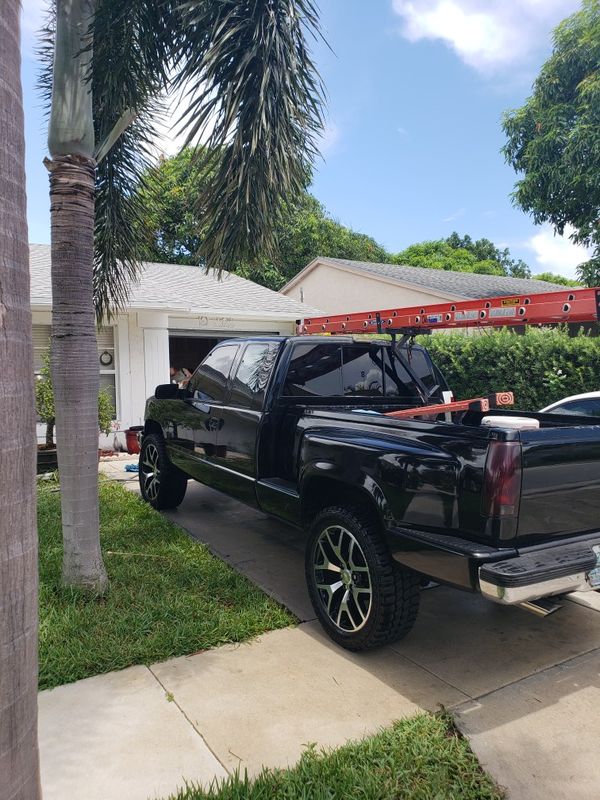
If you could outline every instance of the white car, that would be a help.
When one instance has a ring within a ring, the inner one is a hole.
[[[570,396],[554,403],[542,409],[541,412],[546,412],[579,415],[591,417],[600,417],[600,391],[596,391]]]

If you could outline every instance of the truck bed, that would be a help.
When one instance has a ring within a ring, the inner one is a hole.
[[[396,523],[434,532],[450,533],[481,541],[517,541],[522,545],[599,530],[598,498],[600,494],[600,426],[594,418],[527,412],[493,410],[493,416],[526,416],[539,420],[540,430],[511,430],[481,426],[482,412],[466,412],[457,423],[419,419],[397,419],[385,416],[386,406],[345,407],[322,405],[303,408],[298,423],[298,448],[305,439],[303,459],[310,458],[307,442],[321,441],[334,451],[343,442],[364,448],[363,453],[387,451],[376,473],[390,499]],[[486,528],[480,509],[481,479],[489,442],[498,440],[520,442],[522,450],[521,502],[516,526],[498,525],[495,531]],[[388,461],[402,475],[402,479],[382,466]],[[346,453],[353,457],[356,452],[346,447]]]

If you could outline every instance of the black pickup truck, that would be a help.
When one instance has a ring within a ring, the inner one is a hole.
[[[418,611],[420,589],[430,581],[442,582],[505,604],[521,604],[540,609],[537,599],[600,587],[600,425],[594,419],[544,413],[525,414],[536,429],[515,429],[517,413],[495,410],[491,428],[484,412],[474,410],[429,418],[392,418],[385,412],[442,402],[448,386],[423,347],[404,341],[397,343],[338,336],[225,339],[210,352],[183,390],[172,384],[160,385],[147,403],[139,472],[142,496],[157,509],[175,508],[183,501],[189,477],[306,530],[306,579],[316,614],[332,639],[348,649],[361,651],[401,637],[411,629]]]

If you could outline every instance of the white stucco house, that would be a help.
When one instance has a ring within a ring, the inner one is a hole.
[[[287,297],[311,305],[318,305],[325,314],[337,314],[362,311],[380,308],[407,307],[468,299],[559,291],[564,290],[564,286],[543,281],[491,275],[430,269],[403,265],[365,262],[325,257],[317,257],[311,262],[279,291]]]
[[[233,274],[224,273],[222,279],[200,268],[169,264],[145,263],[137,284],[132,287],[127,308],[98,332],[98,363],[102,385],[110,388],[114,399],[119,430],[142,423],[146,398],[154,393],[157,384],[170,382],[169,366],[186,367],[192,371],[216,343],[224,338],[262,334],[293,334],[297,319],[313,314],[318,310]],[[42,354],[49,345],[52,302],[50,266],[50,245],[32,244],[30,250],[31,298],[36,373],[40,371]]]

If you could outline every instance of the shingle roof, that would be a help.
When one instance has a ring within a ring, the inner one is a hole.
[[[135,309],[162,309],[176,312],[200,314],[205,313],[223,313],[256,315],[261,314],[277,315],[290,320],[312,315],[319,310],[226,271],[220,280],[216,275],[198,267],[147,262],[143,264],[143,269],[137,282],[131,289],[128,307]],[[40,244],[30,244],[31,300],[32,305],[51,306],[50,245]]]
[[[468,298],[477,298],[509,295],[542,293],[563,290],[564,286],[543,281],[481,274],[449,271],[391,264],[366,262],[324,257],[318,257],[313,263],[319,263],[336,265],[407,284],[415,285],[442,293]]]

